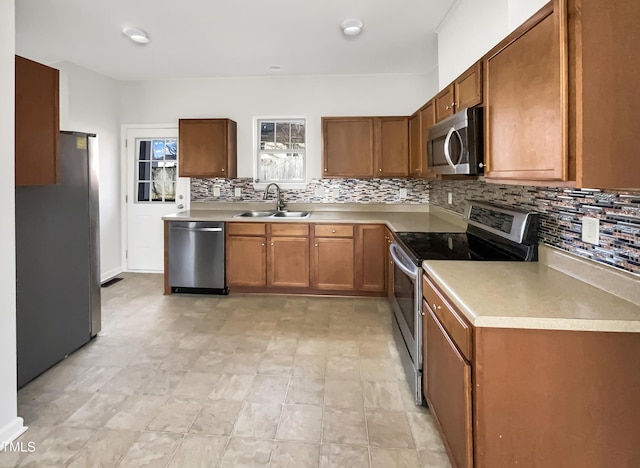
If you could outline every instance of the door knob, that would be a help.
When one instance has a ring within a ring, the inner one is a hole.
[[[177,207],[179,209],[183,209],[184,207],[184,205],[182,204],[178,204]]]

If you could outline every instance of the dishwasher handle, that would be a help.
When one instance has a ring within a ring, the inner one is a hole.
[[[184,230],[188,231],[207,232],[222,232],[223,229],[218,227],[204,228],[193,228],[187,227],[171,226],[170,229],[173,230]]]

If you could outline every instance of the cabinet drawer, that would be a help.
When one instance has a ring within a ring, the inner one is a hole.
[[[273,236],[309,236],[309,225],[302,223],[290,223],[292,224],[284,223],[280,223],[276,224],[270,224],[270,234]]]
[[[262,236],[266,235],[266,223],[256,223],[248,222],[246,223],[227,223],[227,233],[230,235],[240,235],[249,236],[254,235],[258,236],[262,235]]]
[[[466,359],[470,361],[472,357],[472,331],[470,326],[460,316],[444,299],[431,282],[426,275],[423,275],[423,295],[428,307],[438,319],[442,325]]]
[[[354,233],[353,225],[348,225],[340,224],[336,225],[324,224],[319,224],[314,226],[314,231],[315,237],[353,237]]]

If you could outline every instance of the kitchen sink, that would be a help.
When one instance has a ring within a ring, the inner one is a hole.
[[[247,211],[234,215],[234,217],[262,218],[297,218],[302,219],[310,217],[310,212],[290,211],[281,211],[277,212],[271,211]]]
[[[268,217],[274,215],[275,211],[246,211],[248,212],[244,212],[234,215],[234,217],[252,217],[250,218],[259,217]]]
[[[272,215],[272,217],[279,218],[307,218],[310,216],[310,212],[288,211],[280,211]]]

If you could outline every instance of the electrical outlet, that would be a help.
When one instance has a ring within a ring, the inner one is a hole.
[[[323,187],[316,187],[314,192],[314,196],[317,198],[321,198],[324,197],[325,193],[325,191]]]
[[[213,196],[218,197],[219,197],[221,192],[220,191],[220,187],[214,187],[213,190]]]
[[[235,197],[240,198],[242,196],[242,192],[241,188],[235,188],[234,191]]]
[[[453,203],[453,199],[452,192],[448,192],[447,198],[447,202],[448,204],[452,204]]]
[[[407,189],[403,188],[401,189],[399,189],[399,193],[398,194],[399,198],[406,198],[407,196]]]
[[[332,194],[334,198],[339,198],[340,196],[340,190],[338,188],[334,188],[332,191]]]
[[[590,217],[582,217],[582,241],[596,245],[599,245],[599,230],[600,226],[599,219]]]

